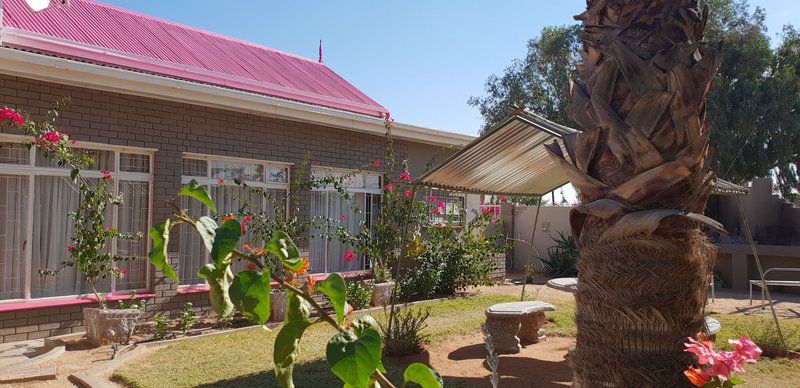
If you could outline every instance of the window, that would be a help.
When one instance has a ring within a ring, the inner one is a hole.
[[[460,224],[462,211],[465,209],[465,198],[463,194],[459,193],[450,192],[438,189],[431,189],[429,195],[436,198],[436,201],[431,204],[430,211],[430,218],[432,223],[443,223],[449,220],[456,224]],[[444,205],[444,209],[439,205],[440,203]],[[437,208],[438,210],[440,214],[437,214]]]
[[[278,204],[286,206],[289,186],[289,164],[191,154],[185,154],[183,161],[183,184],[193,179],[205,186],[216,205],[218,214],[237,213],[245,204],[253,211],[263,210],[267,216],[275,216],[277,210],[272,207]],[[199,269],[209,261],[209,257],[196,231],[185,225],[181,225],[179,246],[180,254],[178,273],[181,285],[195,285],[205,283],[198,275]],[[210,215],[210,209],[196,201],[182,197],[180,205],[195,217],[204,214]],[[274,200],[269,200],[262,196],[251,192],[236,184],[237,179],[251,187],[263,188]],[[231,267],[234,272],[244,269],[246,263],[238,262]],[[251,242],[252,237],[248,231],[241,242]]]
[[[377,175],[354,174],[349,177],[348,188],[353,197],[349,200],[342,199],[338,192],[331,187],[319,188],[312,192],[311,217],[325,217],[339,222],[352,234],[359,233],[363,222],[370,226],[371,220],[378,215],[381,192],[381,177]],[[366,267],[363,255],[359,255],[353,262],[346,262],[343,258],[346,251],[353,248],[341,243],[338,239],[322,236],[325,230],[318,228],[312,231],[310,244],[309,273],[321,273],[344,272],[362,270]],[[321,178],[326,176],[343,177],[347,172],[320,168],[311,172],[315,178]],[[362,211],[357,215],[354,210],[354,205],[359,207]]]
[[[81,295],[90,292],[82,277],[75,268],[65,268],[55,277],[43,277],[38,274],[39,268],[55,269],[68,255],[67,248],[74,233],[73,219],[67,214],[78,207],[79,193],[69,176],[69,170],[45,159],[36,149],[29,149],[19,142],[0,146],[0,300],[12,300]],[[98,171],[104,169],[113,173],[115,192],[123,196],[123,206],[109,208],[106,222],[124,232],[142,232],[145,237],[137,241],[110,241],[108,249],[118,254],[139,256],[139,260],[119,264],[120,268],[130,272],[122,279],[107,279],[97,288],[104,292],[142,290],[148,288],[147,238],[150,222],[151,152],[146,150],[124,149],[101,145],[91,149],[82,147],[91,145],[84,143],[75,152],[87,152],[95,161],[95,165],[83,172],[84,180],[99,182],[103,175]]]

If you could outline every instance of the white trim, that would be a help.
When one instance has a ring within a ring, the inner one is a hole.
[[[84,87],[213,107],[328,126],[353,131],[383,136],[385,132],[383,119],[349,112],[210,85],[66,59],[3,47],[0,50],[0,72],[17,76]],[[471,136],[396,122],[393,127],[393,134],[396,139],[407,140],[430,144],[463,146],[476,138]]]

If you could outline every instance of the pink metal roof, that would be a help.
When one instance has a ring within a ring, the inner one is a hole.
[[[321,63],[305,58],[235,39],[143,15],[90,0],[72,0],[70,7],[55,7],[33,14],[23,0],[2,0],[2,46],[23,49],[100,64],[209,84],[373,116],[381,117],[387,110]]]

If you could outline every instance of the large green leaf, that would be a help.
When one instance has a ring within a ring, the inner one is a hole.
[[[381,359],[381,336],[375,329],[367,328],[358,335],[351,331],[342,332],[334,335],[328,343],[326,351],[327,360],[331,369],[342,381],[355,387],[368,387],[372,375],[377,369]]]
[[[267,322],[270,316],[270,276],[266,269],[263,274],[253,271],[243,271],[236,274],[230,288],[230,296],[233,303],[241,312],[244,317],[252,322],[257,323],[262,325]]]
[[[153,250],[147,255],[153,265],[164,273],[164,275],[177,282],[178,279],[174,271],[169,264],[168,261],[167,249],[169,241],[169,234],[172,226],[171,219],[168,219],[160,224],[156,225],[150,230],[149,234],[153,242],[152,244]]]
[[[226,262],[218,266],[213,263],[207,264],[200,269],[199,275],[208,281],[209,287],[209,299],[212,305],[212,308],[218,316],[225,318],[232,316],[234,312],[234,306],[230,298],[229,292],[230,284],[230,280],[233,276],[230,270],[230,262]]]
[[[300,355],[299,350],[299,346],[300,340],[306,328],[311,325],[310,316],[311,307],[307,301],[293,293],[289,292],[287,296],[287,305],[286,318],[283,326],[277,335],[275,340],[273,354],[275,365],[275,371],[278,382],[285,388],[294,388],[292,376],[294,363]]]
[[[212,250],[214,241],[216,234],[216,230],[218,227],[218,225],[214,219],[207,216],[203,216],[195,221],[196,228],[198,232],[201,236],[204,244],[209,254]]]
[[[427,366],[421,363],[413,363],[407,367],[404,373],[404,379],[405,383],[415,383],[419,385],[423,388],[439,388],[443,387],[443,382],[439,374]]]
[[[215,264],[219,265],[224,262],[229,254],[235,249],[238,244],[242,234],[242,228],[240,223],[236,220],[228,220],[216,229],[211,251],[211,258]]]
[[[183,186],[177,196],[185,196],[193,198],[209,206],[212,212],[216,213],[216,208],[204,186],[200,185],[196,180],[192,179],[190,182]]]
[[[301,268],[303,264],[299,251],[290,237],[284,231],[276,231],[273,235],[271,240],[265,248],[265,250],[274,254],[279,258],[283,265],[293,270],[297,270]]]
[[[318,285],[316,289],[327,296],[331,302],[337,317],[337,321],[340,326],[345,316],[346,300],[346,285],[344,280],[338,273],[333,273],[328,275],[327,279]]]
[[[380,327],[375,319],[369,315],[364,315],[354,320],[351,324],[351,328],[352,327],[357,336],[361,336],[363,331],[367,329],[373,329],[379,332]]]

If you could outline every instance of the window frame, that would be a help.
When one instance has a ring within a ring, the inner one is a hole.
[[[181,184],[184,185],[193,180],[197,181],[201,185],[208,191],[211,186],[237,186],[233,180],[225,180],[221,184],[217,178],[212,178],[212,161],[224,162],[256,164],[263,166],[264,170],[264,182],[254,181],[242,181],[249,186],[266,189],[281,190],[285,190],[284,213],[288,220],[290,208],[290,200],[289,196],[292,182],[291,170],[293,163],[260,160],[256,159],[222,156],[183,152],[181,160]],[[206,162],[206,177],[183,175],[183,164],[185,160],[201,160]],[[267,182],[268,178],[267,176],[269,167],[281,167],[286,169],[286,183]],[[183,284],[179,284],[177,288],[193,288],[207,285],[207,281],[203,280],[201,283]],[[208,252],[204,252],[204,263],[208,263],[210,258]],[[211,215],[210,209],[205,207],[206,215]],[[266,198],[264,198],[262,204],[262,208],[266,206]],[[183,259],[179,253],[179,260]]]
[[[28,180],[27,185],[28,195],[26,207],[26,221],[25,240],[23,244],[23,258],[24,281],[22,298],[0,300],[0,305],[12,303],[82,298],[91,295],[90,293],[35,298],[31,298],[31,289],[33,284],[32,261],[32,250],[35,197],[35,178],[39,176],[70,177],[70,170],[66,168],[36,166],[36,158],[38,150],[32,146],[28,151],[28,164],[18,164],[0,163],[0,174],[15,176],[25,176]],[[71,148],[113,152],[114,167],[110,172],[113,176],[114,193],[119,193],[119,181],[147,182],[148,186],[148,205],[147,228],[145,235],[147,252],[151,250],[151,242],[146,233],[152,228],[153,202],[154,164],[156,149],[113,145],[91,142],[79,142],[69,147]],[[149,173],[124,172],[120,170],[120,153],[143,155],[149,156]],[[10,143],[21,144],[33,142],[34,138],[30,136],[7,134],[0,134],[0,143]],[[147,264],[145,272],[145,288],[132,289],[122,291],[149,292],[151,285],[151,266]],[[84,177],[92,179],[102,179],[104,175],[98,170],[84,170],[82,173]],[[118,225],[119,209],[114,205],[111,220],[111,225]],[[110,281],[110,294],[119,293],[116,289],[117,279],[112,277]],[[110,241],[111,254],[117,254],[117,239],[115,238]]]

